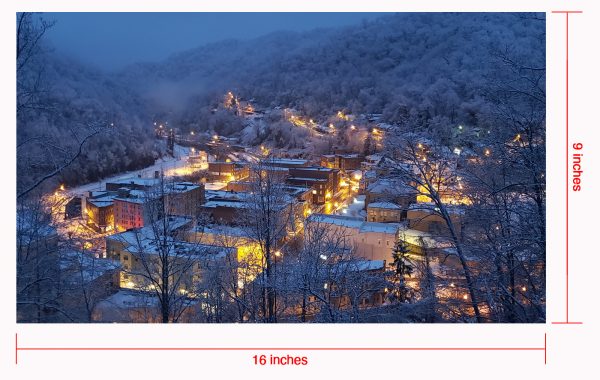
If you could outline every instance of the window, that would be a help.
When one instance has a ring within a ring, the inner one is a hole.
[[[381,240],[378,240],[378,245],[381,245]]]
[[[123,260],[127,260],[125,261],[129,260],[129,256],[127,255],[123,255]]]

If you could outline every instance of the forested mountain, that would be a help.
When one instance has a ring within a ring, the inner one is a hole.
[[[248,41],[229,40],[206,45],[174,55],[162,62],[134,64],[118,73],[104,73],[84,67],[48,52],[40,58],[49,85],[44,97],[53,107],[30,109],[25,116],[19,118],[19,139],[27,138],[31,130],[42,130],[59,135],[64,134],[66,124],[105,120],[117,126],[109,133],[102,133],[87,144],[84,155],[64,176],[69,181],[93,180],[110,172],[141,165],[162,152],[152,139],[152,119],[158,115],[182,130],[208,128],[214,115],[210,112],[226,91],[230,90],[262,107],[292,107],[313,118],[325,117],[342,108],[350,113],[382,113],[384,121],[428,129],[443,136],[458,123],[473,125],[488,123],[490,109],[494,107],[485,93],[503,76],[507,59],[522,66],[543,68],[545,64],[545,23],[542,14],[476,14],[407,13],[389,15],[351,27],[317,30],[303,33],[278,32]],[[221,131],[230,134],[239,130],[238,125]]]
[[[399,14],[387,16],[352,27],[335,30],[321,30],[305,33],[280,32],[246,42],[230,41],[205,46],[178,54],[159,64],[143,64],[128,68],[120,77],[154,99],[164,99],[163,105],[172,110],[186,110],[191,121],[207,101],[204,97],[194,99],[191,95],[219,95],[230,88],[246,98],[253,98],[261,105],[279,105],[295,107],[312,116],[327,115],[336,110],[345,109],[353,113],[383,113],[386,121],[401,122],[412,112],[427,112],[429,118],[443,117],[452,122],[464,121],[482,107],[481,93],[499,62],[498,55],[504,54],[542,68],[545,61],[545,23],[536,15],[513,14]],[[177,107],[172,106],[174,93],[191,97],[177,97]]]

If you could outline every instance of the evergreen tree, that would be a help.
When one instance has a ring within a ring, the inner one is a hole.
[[[398,301],[405,302],[410,300],[409,290],[405,282],[405,276],[410,276],[413,271],[413,265],[409,257],[409,249],[407,243],[400,239],[399,238],[396,242],[392,253],[393,261],[390,265],[392,267],[394,274],[394,281],[395,287],[393,294]]]

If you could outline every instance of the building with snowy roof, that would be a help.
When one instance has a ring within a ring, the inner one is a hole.
[[[177,231],[169,232],[166,236],[162,235],[162,228],[147,227],[130,230],[107,237],[107,257],[119,261],[121,270],[119,281],[121,288],[144,290],[151,290],[154,283],[151,279],[159,281],[164,260],[166,260],[176,278],[170,279],[177,282],[181,293],[193,295],[197,287],[206,277],[210,271],[228,263],[235,263],[237,259],[236,248],[183,240],[185,232],[178,233]]]
[[[205,199],[205,193],[203,185],[199,185],[188,182],[174,183],[164,184],[162,190],[160,186],[147,190],[138,190],[134,189],[120,188],[114,200],[114,220],[115,230],[122,231],[132,228],[140,228],[153,221],[166,215],[171,215],[193,217],[197,217],[201,209],[201,205]]]
[[[409,206],[417,201],[417,191],[411,186],[407,184],[402,180],[398,178],[380,178],[369,185],[366,189],[365,193],[366,197],[365,200],[367,208],[371,203],[380,202],[390,202],[401,206],[402,210],[407,210]]]
[[[335,154],[321,155],[321,166],[329,168],[342,170],[347,171],[356,170],[361,168],[361,164],[364,160],[364,156],[359,154],[353,153],[339,153]]]
[[[338,177],[339,171],[335,169],[320,167],[298,167],[294,168],[290,168],[289,173],[290,177],[287,178],[287,182],[292,185],[307,187],[311,188],[313,196],[312,203],[318,205],[322,205],[338,191]]]
[[[87,226],[98,232],[106,232],[112,230],[114,227],[114,200],[117,196],[117,193],[112,191],[89,191],[82,199],[82,214]]]
[[[403,217],[403,207],[394,203],[390,202],[380,201],[382,202],[373,202],[368,204],[367,209],[367,220],[373,222],[391,223],[389,222],[397,223],[401,222],[404,218]]]
[[[357,256],[369,260],[385,260],[390,263],[392,259],[392,250],[398,237],[401,225],[396,223],[381,223],[366,221],[360,218],[338,215],[312,214],[307,219],[307,223],[313,223],[313,227],[327,229],[328,233],[337,238],[344,239],[346,244],[354,248]]]

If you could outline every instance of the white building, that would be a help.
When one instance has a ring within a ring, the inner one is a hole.
[[[339,215],[313,214],[307,219],[307,223],[318,223],[323,228],[327,228],[332,234],[334,233],[347,239],[347,245],[356,249],[356,256],[370,260],[385,260],[389,263],[392,259],[392,251],[402,226],[401,224],[393,223],[386,223],[368,222],[358,218]]]

